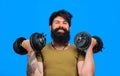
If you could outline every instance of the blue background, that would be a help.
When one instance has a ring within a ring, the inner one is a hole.
[[[66,0],[0,0],[0,76],[26,76],[27,56],[27,55],[22,56],[15,53],[13,49],[13,43],[15,39],[22,36],[27,38],[28,40],[30,36],[30,35],[35,32],[39,32],[39,33],[43,32],[48,35],[47,36],[47,43],[52,41],[51,40],[50,33],[48,22],[49,17],[51,14],[53,12],[60,9],[65,9],[73,14],[72,24],[71,29],[71,38],[70,43],[74,44],[73,43],[74,37],[77,33],[84,31],[88,32],[92,35],[97,35],[101,37],[104,43],[104,47],[103,52],[98,53],[94,55],[95,65],[96,67],[95,76],[120,76],[119,70],[120,66],[119,67],[120,62],[119,61],[120,51],[119,47],[120,39],[119,41],[120,36],[119,32],[120,18],[120,2],[116,0]]]

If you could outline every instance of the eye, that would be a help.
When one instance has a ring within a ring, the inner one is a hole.
[[[59,24],[61,22],[59,21],[54,21],[55,24]]]
[[[66,21],[64,21],[63,24],[68,24],[68,22]]]

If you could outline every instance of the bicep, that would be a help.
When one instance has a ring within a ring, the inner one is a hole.
[[[31,67],[28,63],[27,70],[27,76],[43,76],[43,62],[37,62],[35,65],[34,63]]]
[[[77,66],[78,70],[78,74],[81,76],[82,72],[82,68],[83,68],[84,61],[78,61]]]
[[[37,69],[41,72],[39,73],[43,73],[43,62],[38,62],[38,66],[39,68]]]

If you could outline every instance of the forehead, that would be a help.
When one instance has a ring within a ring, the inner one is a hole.
[[[55,17],[53,21],[66,21],[63,17],[59,16],[56,17],[56,19]]]

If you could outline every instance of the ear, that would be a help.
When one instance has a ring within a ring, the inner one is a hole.
[[[51,31],[52,26],[51,28],[51,25],[49,27]]]

